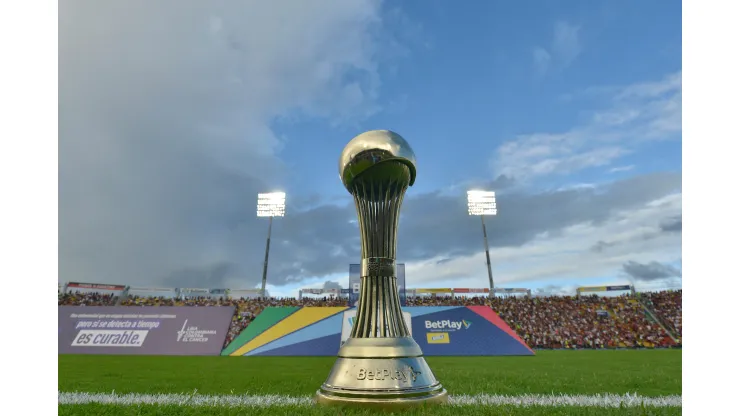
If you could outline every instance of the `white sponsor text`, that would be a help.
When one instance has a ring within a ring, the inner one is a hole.
[[[72,342],[71,346],[76,347],[141,347],[148,333],[146,330],[81,330]]]

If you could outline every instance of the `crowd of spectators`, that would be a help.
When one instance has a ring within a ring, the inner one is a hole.
[[[639,300],[631,296],[609,297],[594,296],[577,297],[563,296],[537,297],[454,297],[448,296],[408,297],[405,302],[410,306],[460,306],[489,305],[531,348],[546,349],[583,349],[672,347],[678,345],[657,322],[652,321]],[[224,347],[233,341],[267,306],[346,306],[346,299],[332,297],[295,299],[295,298],[241,299],[201,297],[177,299],[162,297],[139,297],[133,296],[119,302],[124,306],[235,306],[235,312],[225,340]],[[645,303],[669,328],[680,336],[681,324],[681,291],[651,293],[646,295]],[[90,293],[59,294],[59,305],[115,305],[117,300],[115,296]]]
[[[58,293],[58,306],[111,306],[115,305],[118,300],[117,296],[110,294],[102,294],[95,292],[72,292],[68,293]]]
[[[654,311],[667,327],[680,337],[682,336],[682,290],[672,291],[650,292],[641,295],[649,307]]]
[[[663,329],[655,322],[650,321],[641,304],[631,297],[603,297],[591,296],[583,297],[553,296],[551,297],[538,297],[498,298],[492,301],[492,308],[533,348],[599,349],[608,348],[670,347],[674,345],[673,341]]]

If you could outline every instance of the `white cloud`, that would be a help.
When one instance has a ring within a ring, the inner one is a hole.
[[[342,121],[361,119],[377,111],[380,82],[378,68],[392,39],[382,23],[379,0],[250,1],[64,1],[60,4],[59,29],[59,270],[61,280],[119,281],[134,284],[161,284],[162,278],[187,267],[191,276],[211,276],[207,268],[218,269],[217,286],[224,275],[243,275],[248,270],[260,270],[261,255],[245,256],[244,252],[262,252],[265,225],[253,217],[250,207],[255,193],[279,184],[286,170],[275,155],[283,145],[270,126],[277,118],[309,116]]]
[[[290,284],[279,285],[266,284],[266,287],[271,295],[277,297],[295,297],[297,298],[301,289],[314,288],[325,288],[346,287],[348,284],[348,269],[347,272],[332,274],[325,276],[318,277],[314,276],[302,278],[299,282],[294,282]],[[237,281],[232,281],[232,283],[238,285]]]
[[[681,128],[681,72],[665,77],[662,81],[632,85],[620,88],[608,87],[597,90],[600,95],[609,94],[606,109],[594,111],[588,122],[561,133],[538,133],[523,135],[502,144],[497,150],[490,163],[494,176],[503,175],[523,181],[546,175],[572,173],[587,168],[607,166],[616,160],[639,149],[640,144],[650,140],[659,140],[680,138]],[[595,94],[596,89],[592,89],[588,94]]]
[[[612,87],[612,89],[618,91],[616,98],[620,100],[624,100],[634,98],[650,98],[659,97],[673,92],[682,88],[682,72],[679,71],[666,77],[662,80],[635,84],[625,88]]]
[[[630,171],[630,170],[634,169],[635,166],[633,165],[628,165],[624,166],[619,166],[609,169],[609,173],[614,173]]]
[[[549,68],[551,61],[551,56],[549,52],[541,47],[536,47],[533,51],[533,58],[536,71],[540,74],[544,74]]]
[[[557,56],[563,66],[567,67],[576,59],[581,52],[582,49],[579,37],[580,27],[575,25],[569,24],[568,22],[560,21],[555,24],[553,41],[552,46],[552,51],[555,56]]]
[[[580,54],[582,50],[582,46],[579,38],[580,26],[573,25],[564,21],[557,21],[553,28],[553,36],[549,50],[540,46],[535,47],[533,51],[533,60],[536,72],[540,74],[545,74],[550,68],[563,69],[571,65]]]
[[[619,275],[623,264],[632,261],[646,263],[655,261],[666,263],[677,261],[681,251],[681,234],[661,232],[658,225],[666,216],[680,215],[682,205],[681,192],[649,202],[637,210],[616,212],[602,223],[582,223],[568,227],[556,233],[544,233],[523,246],[497,248],[490,251],[495,284],[515,287],[517,283],[550,279],[574,279]],[[407,287],[488,287],[488,279],[482,242],[479,254],[456,258],[439,263],[442,257],[406,264]],[[496,235],[489,235],[489,240],[495,240]],[[470,277],[459,278],[462,274]]]

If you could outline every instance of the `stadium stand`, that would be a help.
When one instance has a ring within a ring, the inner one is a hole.
[[[551,296],[543,297],[515,296],[490,298],[486,296],[471,297],[455,296],[439,296],[407,297],[407,306],[461,306],[488,305],[534,349],[604,349],[627,348],[669,348],[681,346],[681,290],[606,297],[594,295],[588,296]],[[264,308],[271,306],[346,306],[347,300],[341,297],[302,298],[234,299],[226,297],[185,297],[181,298],[129,296],[123,300],[114,294],[103,294],[96,292],[71,292],[58,294],[58,305],[75,305],[102,306],[119,304],[125,306],[237,306],[224,344],[224,348],[245,329]],[[652,322],[646,307],[662,322]],[[667,327],[679,336],[675,340],[662,327]]]
[[[646,302],[648,307],[652,309],[668,328],[680,337],[682,336],[682,290],[670,291],[652,292],[641,294],[643,298]]]
[[[673,339],[656,323],[649,321],[641,304],[629,296],[611,297],[599,297],[594,295],[580,298],[566,296],[525,298],[493,300],[492,308],[533,348],[567,348],[590,348],[595,349],[610,348],[669,347],[674,345]]]
[[[103,294],[96,292],[72,292],[70,293],[58,293],[58,305],[73,306],[111,306],[115,305],[119,297],[111,294]]]

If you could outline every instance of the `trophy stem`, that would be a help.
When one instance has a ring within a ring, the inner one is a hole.
[[[397,233],[401,204],[409,182],[410,173],[407,167],[397,162],[399,166],[400,175],[395,178],[377,183],[368,183],[368,181],[356,181],[351,191],[353,195],[358,215],[361,241],[361,280],[360,297],[357,314],[357,323],[353,326],[351,338],[398,337],[406,337],[410,333],[402,317],[396,274],[396,249]]]
[[[395,276],[385,276],[374,278],[366,276],[361,278],[360,299],[357,314],[357,324],[353,326],[350,337],[355,338],[389,337],[396,338],[409,336],[409,331],[404,320],[397,318],[402,317],[402,313],[396,278]]]

